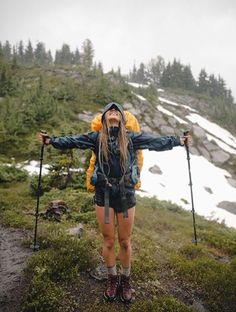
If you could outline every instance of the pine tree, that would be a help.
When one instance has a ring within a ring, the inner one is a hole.
[[[72,64],[77,65],[79,65],[81,62],[81,58],[80,53],[77,47],[74,54],[73,52],[72,60]]]
[[[35,64],[40,65],[45,65],[47,62],[47,54],[46,52],[44,43],[40,42],[38,42],[36,48],[34,52]]]
[[[25,62],[24,51],[24,47],[22,39],[19,43],[17,54],[17,60],[20,64],[24,64]]]
[[[211,74],[209,77],[209,93],[211,97],[216,97],[218,94],[218,90],[217,92],[218,87],[218,83],[216,78],[214,74]]]
[[[5,57],[4,56],[2,43],[0,41],[0,61],[1,59],[1,58]]]
[[[11,52],[11,46],[8,40],[4,43],[6,44],[3,46],[3,52],[4,58],[8,59],[6,60],[11,60],[11,55],[12,57]]]
[[[132,72],[129,73],[129,80],[132,82],[136,82],[137,73],[137,69],[135,64],[134,63]]]
[[[183,73],[183,66],[180,62],[175,59],[174,58],[173,64],[171,66],[171,77],[170,86],[174,88],[184,88]]]
[[[47,53],[47,64],[49,64],[49,65],[53,64],[53,59],[50,49]]]
[[[144,63],[140,63],[139,69],[137,71],[136,78],[136,82],[141,84],[145,84],[147,82],[146,75],[146,69]]]
[[[93,64],[94,52],[93,46],[91,41],[88,39],[87,39],[83,42],[82,49],[82,65],[84,65],[87,69],[91,69]]]
[[[102,74],[103,72],[103,66],[101,62],[99,61],[98,65],[98,69]]]
[[[54,63],[57,64],[61,64],[61,51],[60,50],[56,50],[55,57],[55,59]]]
[[[198,83],[197,91],[200,93],[207,93],[209,89],[209,83],[208,76],[205,70],[206,69],[201,69],[200,74],[199,72]]]
[[[171,86],[172,72],[171,64],[169,61],[163,72],[161,77],[160,82],[161,86],[165,88]]]
[[[190,65],[186,66],[184,66],[183,71],[183,80],[184,88],[188,90],[195,90],[195,87],[196,83],[192,73]]]
[[[16,69],[18,66],[18,60],[17,62],[18,58],[16,50],[16,48],[14,45],[13,47],[12,51],[13,50],[12,65],[12,69]]]
[[[161,85],[160,84],[161,77],[164,71],[165,67],[165,63],[164,59],[160,56],[157,56],[157,58],[151,60],[148,64],[147,70],[148,80],[150,82],[157,86]]]
[[[25,64],[30,65],[32,65],[34,62],[34,54],[32,45],[30,40],[29,39],[28,44],[25,51]]]
[[[72,54],[70,50],[70,46],[68,44],[64,44],[62,45],[61,54],[61,58],[60,62],[62,62],[59,64],[67,65],[72,64]]]

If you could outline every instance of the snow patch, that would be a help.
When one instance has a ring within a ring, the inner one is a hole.
[[[174,114],[168,110],[164,108],[160,105],[158,105],[157,108],[158,110],[169,116],[171,116],[175,118],[179,123],[184,124],[188,124],[188,123]]]
[[[232,153],[230,154],[235,154],[236,156],[236,149],[231,148],[231,147],[220,140],[209,134],[206,134],[208,140],[211,141],[215,141],[216,143],[219,147],[227,152]]]
[[[230,132],[226,130],[214,123],[209,121],[201,116],[197,114],[191,114],[185,117],[193,123],[196,123],[201,127],[213,135],[218,138],[225,143],[232,147],[236,149],[236,139]]]
[[[147,101],[147,99],[142,96],[137,94],[133,92],[134,95],[138,98],[143,101]]]
[[[196,112],[197,112],[197,111],[189,106],[181,104],[179,104],[175,102],[168,100],[162,97],[158,97],[158,98],[160,102],[168,104],[174,106],[178,106],[178,107],[180,106],[185,108],[189,110],[189,111]]]
[[[185,149],[181,147],[175,147],[174,150],[157,153],[152,151],[144,150],[144,165],[141,173],[142,191],[136,192],[141,196],[156,196],[161,200],[169,200],[188,210],[192,210],[189,182],[188,168]],[[225,221],[226,226],[236,227],[236,215],[216,206],[223,201],[229,201],[236,202],[236,188],[232,187],[227,181],[226,176],[232,176],[227,171],[217,167],[205,159],[203,156],[191,155],[190,161],[193,186],[194,205],[196,213],[209,219],[213,219],[220,222]],[[161,175],[152,174],[148,169],[156,165],[159,167],[163,174]],[[208,192],[207,189],[211,189],[212,192]]]
[[[128,82],[129,85],[134,87],[137,88],[148,88],[149,86],[145,84],[141,84],[132,82]]]

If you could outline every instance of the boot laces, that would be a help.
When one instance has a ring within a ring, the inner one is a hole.
[[[122,287],[124,291],[129,291],[131,288],[130,281],[130,277],[124,276],[122,276],[121,283]]]
[[[107,290],[110,292],[114,292],[116,289],[118,285],[118,279],[116,275],[114,276],[110,275],[108,278],[107,285]]]

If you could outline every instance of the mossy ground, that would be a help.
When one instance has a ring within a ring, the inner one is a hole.
[[[196,247],[192,242],[192,218],[191,214],[168,202],[159,201],[153,198],[138,198],[133,239],[132,277],[136,300],[128,308],[119,302],[110,304],[103,302],[102,297],[104,283],[93,280],[89,275],[89,271],[97,265],[102,239],[99,232],[93,209],[92,194],[70,188],[65,190],[52,189],[41,197],[40,211],[44,211],[47,204],[52,198],[65,200],[70,208],[70,212],[64,215],[60,223],[39,218],[38,231],[38,242],[41,250],[29,258],[27,267],[24,273],[27,279],[26,289],[22,304],[22,311],[124,311],[128,310],[133,311],[193,311],[200,304],[210,311],[232,311],[236,303],[236,267],[235,263],[236,245],[236,232],[222,224],[207,221],[197,216],[197,230],[200,241]],[[10,186],[0,188],[1,202],[1,223],[13,227],[23,228],[29,230],[29,238],[23,242],[25,246],[29,246],[33,238],[34,216],[28,213],[34,211],[36,201],[29,191],[29,181],[16,182]],[[84,234],[81,238],[69,236],[67,230],[79,222],[84,225]]]

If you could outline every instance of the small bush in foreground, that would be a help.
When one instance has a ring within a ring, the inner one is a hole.
[[[143,301],[138,301],[134,303],[131,307],[129,311],[132,312],[183,312],[191,312],[196,311],[192,308],[190,308],[185,305],[176,299],[172,297],[168,296],[164,296],[153,300]]]

